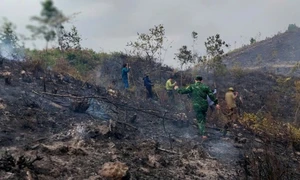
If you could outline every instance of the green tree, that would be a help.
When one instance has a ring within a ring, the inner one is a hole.
[[[136,41],[134,42],[130,42],[126,45],[132,48],[131,53],[140,57],[144,58],[150,62],[154,61],[158,61],[162,62],[162,51],[165,50],[164,45],[165,40],[166,42],[165,30],[164,26],[161,24],[158,25],[153,27],[155,28],[151,28],[150,27],[148,35],[147,33],[137,33],[138,37]]]
[[[256,43],[256,40],[252,37],[250,40],[250,44],[252,45],[252,44]]]
[[[195,46],[198,39],[198,33],[194,31],[191,33],[191,34],[193,42],[192,45],[192,51],[193,61],[195,64],[197,57],[198,59],[198,54],[199,53],[195,52]]]
[[[185,45],[180,48],[178,53],[175,53],[175,58],[173,59],[177,59],[179,61],[181,70],[181,87],[182,85],[182,75],[183,67],[188,65],[190,63],[194,63],[193,55],[191,50],[188,50],[188,47]]]
[[[195,49],[195,45],[198,38],[198,33],[194,31],[193,31],[191,35],[192,35],[193,42],[192,47],[192,53],[194,54]]]
[[[38,26],[32,25],[28,25],[27,28],[32,31],[33,35],[34,38],[38,37],[39,38],[44,38],[46,41],[46,49],[48,48],[48,44],[50,41],[54,41],[56,38],[57,33],[62,24],[68,20],[68,18],[63,15],[63,13],[56,8],[52,0],[45,0],[45,1],[41,3],[42,7],[42,10],[40,16],[33,16],[30,20],[35,21],[40,24]]]
[[[59,44],[59,46],[62,51],[70,49],[81,49],[81,44],[82,39],[79,34],[76,27],[74,26],[73,25],[70,32],[66,31],[63,25],[61,25],[60,28],[58,40]]]
[[[229,46],[226,42],[221,39],[219,34],[214,35],[216,36],[212,36],[208,37],[206,42],[204,43],[206,48],[207,57],[201,59],[209,59],[207,63],[209,69],[213,70],[214,74],[217,75],[222,74],[226,68],[222,61],[222,56],[224,53],[224,52],[223,48]]]
[[[158,61],[161,65],[163,63],[167,50],[172,47],[171,45],[172,41],[168,46],[169,47],[165,47],[165,43],[168,41],[166,36],[165,35],[165,29],[162,23],[158,25],[156,25],[152,28],[150,28],[148,33],[137,33],[138,37],[136,41],[132,42],[130,42],[126,45],[132,48],[132,50],[128,51],[133,55],[142,58],[146,59],[147,63],[146,67],[146,71],[147,71],[153,67],[153,63]],[[160,82],[161,84],[161,76],[162,78],[161,71],[161,67],[157,70],[159,70]],[[164,53],[164,56],[161,55]]]

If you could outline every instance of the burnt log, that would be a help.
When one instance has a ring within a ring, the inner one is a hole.
[[[84,100],[74,100],[71,104],[71,110],[75,112],[82,113],[83,113],[89,108],[90,104],[89,104],[87,99],[82,99]]]

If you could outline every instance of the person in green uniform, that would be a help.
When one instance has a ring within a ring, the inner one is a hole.
[[[213,91],[206,85],[201,82],[202,81],[202,77],[198,76],[195,78],[195,83],[190,85],[185,88],[178,88],[178,86],[175,86],[175,90],[180,94],[190,94],[192,100],[193,106],[193,108],[196,114],[196,118],[198,122],[199,132],[203,139],[206,139],[207,137],[205,134],[206,115],[208,108],[207,95],[215,104],[217,109],[221,109],[218,103],[218,99],[214,96]]]

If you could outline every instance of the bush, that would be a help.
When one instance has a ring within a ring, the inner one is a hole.
[[[165,88],[166,87],[162,84],[158,84],[153,87],[153,91],[157,96],[159,100],[160,103],[162,104],[166,104],[167,101],[168,103],[168,98]]]
[[[234,77],[239,78],[243,77],[245,74],[245,70],[239,65],[241,64],[236,64],[232,67],[231,72],[232,73]]]
[[[90,76],[94,72],[95,68],[103,62],[105,58],[111,55],[104,53],[97,53],[92,50],[88,49],[79,50],[71,49],[62,52],[58,49],[38,50],[31,50],[27,49],[25,53],[26,53],[27,62],[32,64],[36,66],[38,64],[43,64],[43,68],[47,68],[54,69],[61,73],[66,68],[67,73],[77,78],[82,77],[86,77],[81,80],[86,79]]]
[[[240,120],[241,124],[258,134],[262,134],[267,135],[274,138],[278,138],[297,143],[300,143],[300,129],[290,124],[285,124],[281,122],[273,120],[272,116],[268,114],[260,114],[248,113],[244,113],[242,118]]]
[[[62,59],[58,59],[53,67],[53,70],[58,73],[65,74],[67,74],[77,79],[84,80],[78,70],[74,67],[69,64],[67,60],[60,58]]]

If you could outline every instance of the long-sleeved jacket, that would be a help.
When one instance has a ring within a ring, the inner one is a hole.
[[[235,99],[236,97],[232,91],[228,91],[227,93],[226,91],[225,98],[226,102],[229,109],[234,108],[236,108],[236,100]]]
[[[122,67],[122,79],[128,79],[128,73],[130,70],[130,68],[128,68],[124,67],[123,69]]]
[[[191,85],[185,88],[181,88],[177,89],[177,92],[181,94],[191,94],[192,102],[194,107],[198,107],[203,108],[203,109],[208,108],[207,95],[208,95],[211,100],[216,104],[218,104],[218,101],[213,94],[213,93],[209,88],[209,87],[204,84],[200,82],[196,82],[195,84],[191,84]]]
[[[166,86],[166,90],[173,90],[173,86],[174,87],[176,83],[173,83],[173,85],[170,78],[168,81],[167,79]]]
[[[147,87],[151,87],[152,86],[152,82],[150,80],[148,76],[146,76],[143,78],[144,82],[144,86]]]

